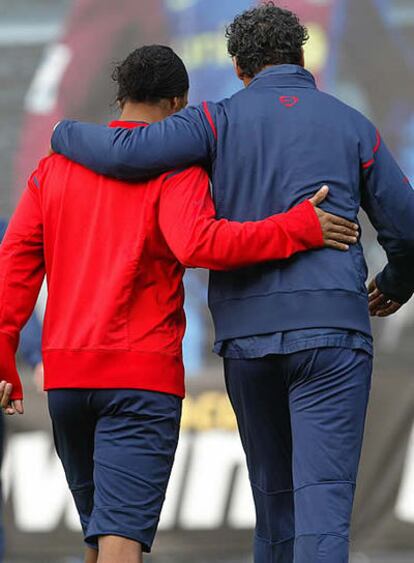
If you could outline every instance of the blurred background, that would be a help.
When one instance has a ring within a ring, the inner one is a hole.
[[[181,54],[191,73],[191,103],[228,97],[242,86],[233,74],[224,39],[224,26],[239,12],[257,3],[250,0],[0,0],[0,216],[9,219],[27,179],[39,159],[47,153],[52,126],[63,117],[101,122],[111,120],[116,113],[110,77],[113,63],[124,58],[132,49],[143,44],[169,43]],[[186,276],[188,330],[184,346],[189,388],[183,416],[183,430],[152,561],[158,563],[249,563],[254,515],[244,460],[231,408],[225,395],[220,363],[211,352],[213,332],[206,304],[206,272],[192,270]],[[306,50],[307,67],[316,75],[319,86],[358,108],[375,122],[410,179],[414,182],[414,0],[281,0],[278,4],[297,12],[309,29],[311,39]],[[414,304],[409,302],[397,315],[374,324],[377,357],[374,382],[354,518],[352,563],[414,563]],[[16,562],[78,562],[82,552],[78,520],[53,448],[44,395],[36,390],[41,379],[40,334],[45,298],[44,294],[22,340],[21,365],[27,390],[26,417],[7,421],[2,475],[5,519],[6,560]],[[364,233],[366,254],[372,275],[384,264],[384,257],[368,224]]]

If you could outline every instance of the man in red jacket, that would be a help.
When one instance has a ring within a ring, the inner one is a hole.
[[[57,450],[78,509],[86,541],[88,563],[135,563],[142,560],[142,553],[151,551],[177,444],[184,384],[181,344],[185,328],[182,279],[185,266],[218,269],[238,268],[262,261],[287,258],[300,251],[326,246],[344,250],[358,239],[356,225],[313,208],[326,197],[326,188],[311,202],[305,201],[288,213],[245,224],[216,219],[206,172],[199,167],[172,171],[137,186],[100,176],[55,154],[43,160],[32,175],[0,250],[0,400],[6,414],[23,413],[23,393],[14,358],[19,332],[32,311],[46,271],[49,291],[43,338],[45,381]],[[144,127],[149,123],[159,121],[185,106],[189,85],[187,72],[180,58],[168,47],[155,46],[136,49],[115,71],[122,116],[112,127]]]

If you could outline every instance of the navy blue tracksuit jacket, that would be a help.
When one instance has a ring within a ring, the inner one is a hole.
[[[313,76],[303,68],[295,65],[282,65],[268,68],[257,75],[248,87],[226,100],[189,108],[161,122],[144,129],[116,130],[101,126],[65,121],[58,126],[53,137],[53,149],[103,174],[132,179],[195,163],[202,163],[211,169],[214,197],[218,216],[240,221],[259,220],[273,213],[284,212],[313,194],[324,184],[329,184],[330,193],[323,209],[355,221],[361,206],[367,213],[388,256],[388,264],[377,280],[380,288],[387,296],[402,303],[410,298],[414,289],[414,192],[373,125],[357,111],[317,89]],[[241,271],[211,274],[209,301],[215,324],[217,341],[277,332],[328,327],[370,334],[366,287],[367,269],[361,246],[357,244],[346,253],[325,249],[301,254],[287,261],[259,266]]]

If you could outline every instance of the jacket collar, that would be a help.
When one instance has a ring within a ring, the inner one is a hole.
[[[298,65],[284,64],[286,65],[276,65],[265,69],[255,76],[247,88],[256,87],[270,86],[287,87],[310,88],[316,89],[316,84],[315,79],[311,73],[302,67]]]

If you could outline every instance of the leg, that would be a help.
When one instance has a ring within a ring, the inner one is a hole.
[[[295,563],[347,563],[349,558],[349,530],[371,378],[372,360],[365,352],[338,348],[328,348],[297,353],[290,356],[290,403],[293,443],[293,469],[295,493]]]
[[[292,455],[291,432],[288,403],[288,394],[283,372],[283,357],[276,356],[271,358],[248,360],[224,360],[227,389],[238,421],[239,431],[246,456],[255,504],[257,521],[255,537],[255,563],[293,563],[294,523],[291,460]]]
[[[99,538],[99,554],[98,563],[143,563],[141,544],[137,542],[116,536],[103,536]]]
[[[89,542],[101,537],[100,544],[110,553],[119,548],[130,553],[137,553],[141,543],[143,552],[150,552],[156,532],[177,445],[181,410],[181,400],[173,395],[137,390],[96,390],[93,403],[98,419],[95,435],[94,473],[95,493],[93,511],[88,528],[86,538]],[[104,552],[105,562],[109,557]],[[101,538],[104,536],[113,537],[110,539]],[[101,562],[101,553],[97,561]],[[117,535],[120,539],[112,538]]]
[[[91,391],[66,389],[48,391],[49,410],[52,421],[55,446],[63,466],[68,484],[73,496],[80,518],[83,531],[85,535],[93,509],[94,484],[93,479],[93,472],[94,464],[93,460],[96,419],[89,405],[88,400]],[[86,558],[87,563],[94,563],[96,556],[97,542],[88,546]]]
[[[85,563],[97,563],[98,559],[98,550],[88,547],[87,546],[85,553]]]

